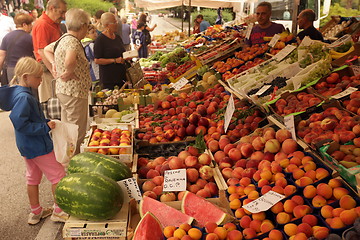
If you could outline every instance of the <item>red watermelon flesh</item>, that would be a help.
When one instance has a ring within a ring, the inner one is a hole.
[[[214,222],[218,224],[222,224],[228,216],[225,212],[218,207],[211,203],[205,199],[187,191],[184,195],[182,201],[182,212],[194,218],[197,222],[200,227],[204,227],[207,222]]]
[[[164,228],[167,226],[172,226],[179,227],[181,224],[186,223],[191,224],[193,220],[193,218],[185,214],[180,211],[165,204],[152,198],[144,196],[142,201],[140,203],[139,208],[140,216],[142,216],[148,212],[150,212],[159,220],[163,227]]]
[[[135,230],[133,240],[162,240],[164,239],[163,234],[163,230],[161,225],[157,218],[151,213],[147,212],[142,218]]]

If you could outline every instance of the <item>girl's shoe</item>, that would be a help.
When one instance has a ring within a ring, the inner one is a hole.
[[[66,222],[66,221],[69,217],[69,215],[63,211],[62,211],[58,213],[57,213],[54,211],[53,211],[50,219],[55,222]]]
[[[39,223],[41,219],[48,217],[52,213],[53,209],[51,208],[43,208],[40,214],[37,214],[37,215],[31,212],[29,215],[28,220],[28,224],[33,225]]]

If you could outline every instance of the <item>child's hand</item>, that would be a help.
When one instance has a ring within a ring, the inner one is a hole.
[[[48,125],[50,129],[54,129],[56,125],[57,124],[53,121],[49,121],[48,123],[47,121],[47,125]]]

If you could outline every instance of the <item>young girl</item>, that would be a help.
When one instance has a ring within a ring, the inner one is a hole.
[[[42,219],[52,214],[51,220],[58,222],[65,222],[69,215],[64,212],[54,203],[54,209],[50,208],[42,208],[39,203],[39,185],[41,181],[43,172],[52,185],[52,189],[53,195],[57,184],[65,175],[65,171],[61,164],[57,162],[54,154],[52,141],[49,134],[50,130],[55,128],[55,122],[45,119],[39,103],[31,93],[30,88],[37,89],[41,82],[43,73],[42,66],[35,59],[28,57],[22,57],[17,63],[15,67],[15,75],[9,86],[0,87],[0,108],[7,111],[11,110],[10,117],[15,129],[16,143],[21,155],[23,156],[26,164],[27,189],[31,210],[28,220],[28,224],[36,224]]]
[[[86,56],[90,64],[90,73],[92,80],[93,84],[95,83],[93,82],[99,81],[99,65],[94,62],[94,42],[96,39],[98,35],[96,31],[96,29],[94,25],[90,24],[88,28],[88,32],[85,38],[81,40],[85,50]]]

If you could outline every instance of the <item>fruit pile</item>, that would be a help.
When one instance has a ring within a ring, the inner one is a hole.
[[[166,226],[163,231],[165,237],[169,240],[183,239],[192,240],[198,240],[202,239],[203,233],[202,235],[202,231],[198,228],[193,227],[190,225],[186,223],[183,223],[185,224],[181,224],[177,229],[175,226]]]
[[[256,66],[261,63],[265,61],[264,60],[260,58],[255,58],[252,62],[251,60],[244,62],[246,63],[242,65],[238,68],[235,67],[230,73],[230,71],[226,71],[222,76],[223,80],[225,80],[225,81],[230,78],[231,78],[236,75],[253,67]]]
[[[108,130],[104,130],[97,128],[93,132],[90,138],[89,145],[88,143],[87,151],[100,153],[105,155],[109,154],[112,155],[125,154],[130,153],[130,150],[126,147],[131,146],[131,132],[128,130],[122,130],[118,128],[115,128],[110,131]]]
[[[329,97],[341,92],[349,87],[355,87],[359,85],[360,85],[360,75],[356,76],[352,76],[350,77],[345,75],[340,78],[339,74],[335,72],[329,75],[325,80],[320,81],[315,85],[315,89],[316,89],[318,93],[324,96]]]
[[[360,105],[360,91],[356,91],[350,94],[350,99],[345,100],[343,101],[343,105],[344,105],[346,109],[358,115],[360,115],[360,109],[359,111]]]
[[[267,44],[264,44],[260,45],[254,45],[250,47],[247,47],[241,51],[237,52],[235,52],[235,57],[242,60],[246,62],[247,61],[251,60],[265,53],[268,49],[268,45]]]
[[[340,145],[339,149],[331,153],[331,157],[332,157],[336,160],[342,165],[347,168],[356,167],[354,166],[360,165],[360,138],[358,137],[352,140],[354,144],[355,145]],[[360,128],[360,125],[356,125],[354,128],[357,132]]]

